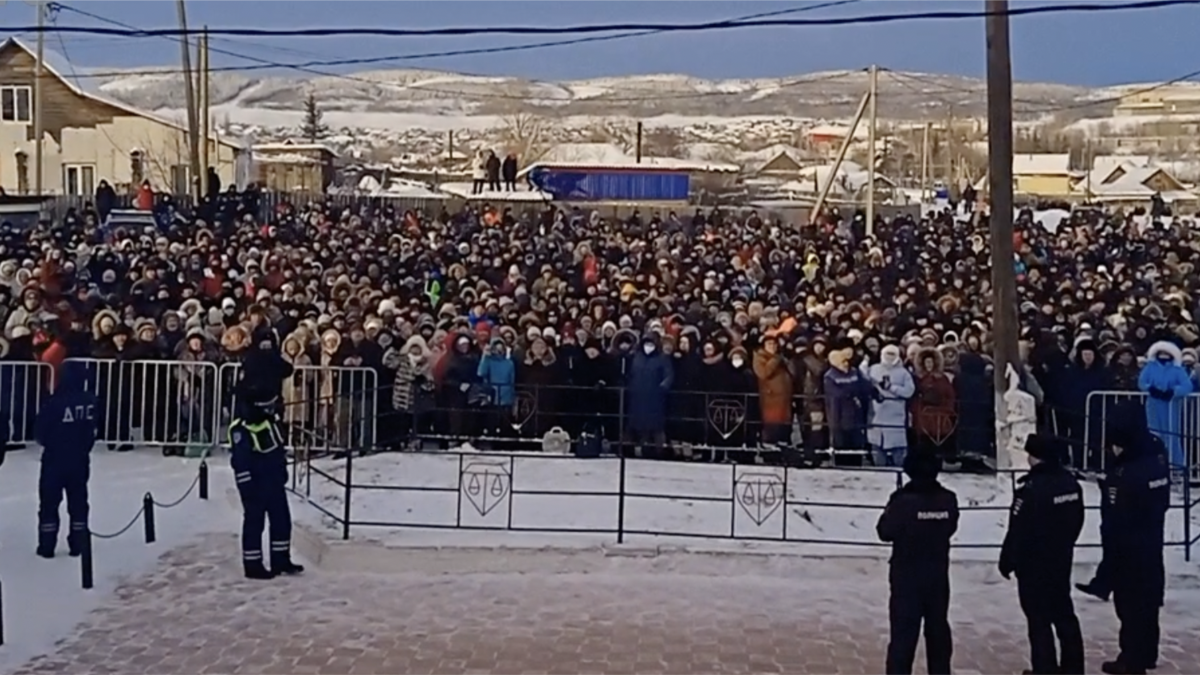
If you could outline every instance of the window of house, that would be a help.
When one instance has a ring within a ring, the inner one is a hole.
[[[64,169],[64,194],[72,196],[92,197],[95,190],[95,167],[91,165],[66,165]]]
[[[28,86],[1,86],[0,91],[0,121],[15,123],[30,123],[32,119],[32,88]]]
[[[178,195],[186,195],[191,194],[191,186],[190,167],[185,164],[177,164],[170,167],[170,178],[173,194]]]

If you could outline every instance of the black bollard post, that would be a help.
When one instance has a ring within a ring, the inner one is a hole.
[[[156,539],[155,506],[151,493],[147,492],[143,499],[143,515],[145,542],[149,544],[155,543]]]
[[[201,500],[209,500],[208,469],[206,461],[202,460],[199,467],[199,496]]]
[[[4,626],[4,616],[3,593],[3,588],[2,581],[0,581],[0,646],[5,645]]]
[[[83,548],[80,556],[81,572],[81,579],[82,589],[89,590],[94,587],[93,558],[93,542],[90,527],[86,527],[84,533]]]

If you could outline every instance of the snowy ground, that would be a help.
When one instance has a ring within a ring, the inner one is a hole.
[[[154,572],[124,585],[110,602],[53,652],[15,671],[19,675],[47,673],[328,673],[494,673],[842,673],[882,673],[888,631],[886,562],[868,559],[818,559],[777,556],[675,555],[665,559],[582,555],[575,566],[562,551],[544,551],[536,559],[546,564],[524,572],[502,571],[505,551],[475,551],[469,567],[441,568],[439,551],[407,549],[404,567],[389,575],[315,569],[301,577],[255,583],[239,578],[234,535],[217,535],[170,552]],[[1014,583],[1002,580],[990,566],[955,564],[951,571],[951,622],[955,644],[954,673],[1016,673],[1027,667],[1028,646]],[[1200,672],[1200,592],[1194,578],[1190,585],[1172,583],[1163,612],[1159,675]],[[1116,619],[1111,605],[1078,596],[1076,605],[1083,628],[1089,673],[1116,653]],[[914,672],[925,672],[920,654]]]
[[[350,517],[352,539],[376,541],[391,545],[557,546],[595,546],[615,544],[620,510],[620,461],[615,459],[580,460],[568,457],[479,453],[463,455],[461,490],[459,454],[380,454],[354,460]],[[878,514],[896,484],[895,472],[821,469],[813,470],[630,460],[626,462],[624,517],[625,543],[694,548],[822,555],[881,555],[884,550],[874,534]],[[944,473],[942,482],[958,494],[962,515],[954,554],[961,559],[994,560],[1004,535],[1012,487],[1011,478]],[[299,490],[326,510],[340,517],[344,510],[344,488],[314,472]],[[297,498],[296,518],[336,538],[342,526]],[[1168,515],[1167,540],[1183,541],[1184,512],[1177,508]],[[1098,545],[1098,511],[1090,509],[1081,544]],[[313,465],[344,482],[345,461],[320,460]],[[1094,484],[1085,484],[1085,502],[1091,507],[1099,504],[1099,493]],[[1098,549],[1085,547],[1078,555],[1081,563],[1098,560]],[[1167,557],[1182,564],[1182,551],[1176,547]],[[1193,532],[1200,531],[1200,510],[1193,513]],[[527,530],[551,530],[555,533],[534,533]],[[456,524],[473,529],[453,531]],[[787,503],[778,500],[786,488]]]
[[[157,543],[146,545],[140,522],[119,538],[94,541],[95,588],[87,592],[81,588],[79,559],[67,557],[65,503],[62,512],[63,523],[57,559],[45,560],[35,556],[37,528],[37,483],[40,449],[10,452],[0,471],[0,578],[2,582],[6,646],[0,647],[0,672],[12,672],[21,663],[52,648],[94,609],[104,604],[118,585],[152,571],[162,554],[209,531],[235,532],[232,512],[225,499],[200,500],[196,492],[173,509],[156,509]],[[115,453],[99,450],[93,453],[91,485],[91,524],[94,531],[105,535],[123,528],[140,509],[144,493],[150,491],[158,502],[168,503],[179,498],[193,482],[199,465],[196,460],[165,459],[155,450]],[[218,469],[212,487],[214,496],[228,478]]]

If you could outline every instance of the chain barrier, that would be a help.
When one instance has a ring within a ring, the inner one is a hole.
[[[139,522],[144,522],[144,539],[147,544],[155,543],[157,539],[156,517],[155,508],[169,509],[180,505],[199,488],[200,499],[208,500],[208,473],[207,460],[210,449],[206,449],[200,459],[200,463],[195,477],[189,486],[179,498],[169,502],[157,502],[151,492],[146,492],[142,501],[142,505],[130,521],[122,528],[112,533],[98,533],[87,527],[80,556],[81,574],[81,585],[86,591],[94,588],[94,555],[93,539],[107,540],[116,539],[130,530]]]

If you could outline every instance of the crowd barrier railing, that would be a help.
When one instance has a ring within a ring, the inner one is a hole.
[[[9,442],[22,444],[34,442],[36,416],[44,397],[48,395],[52,369],[49,364],[30,361],[0,362],[0,409],[7,414],[8,420],[0,420],[0,424],[8,423]]]
[[[919,425],[904,411],[899,422],[873,420],[862,406],[849,411],[856,421],[830,428],[825,397],[794,396],[781,405],[776,401],[772,410],[764,410],[763,400],[757,392],[671,391],[660,404],[644,401],[624,387],[594,387],[516,384],[511,394],[511,402],[500,405],[469,405],[467,393],[446,388],[417,396],[404,425],[381,425],[381,442],[396,434],[409,434],[423,441],[522,445],[539,444],[548,431],[559,427],[575,439],[586,431],[611,443],[659,443],[721,460],[741,451],[786,446],[833,455],[867,455],[871,430],[903,433],[910,445],[928,444],[978,457],[994,457],[995,432],[991,397],[977,401],[960,401],[953,411],[927,411]],[[971,409],[972,413],[959,416],[962,409]]]
[[[834,491],[805,482],[826,471],[746,464],[679,466],[615,457],[581,461],[568,456],[450,451],[388,455],[397,462],[415,460],[422,469],[420,477],[393,479],[375,463],[365,478],[356,474],[356,464],[365,460],[352,451],[339,459],[308,457],[293,477],[292,489],[339,528],[342,539],[349,539],[353,529],[457,530],[600,535],[625,544],[629,537],[708,539],[861,547],[884,547],[873,535],[873,528],[853,525],[864,516],[873,517],[883,510],[889,492],[903,485],[903,473],[894,469],[852,468],[864,488],[837,500]],[[996,549],[1002,545],[1000,538],[972,537],[971,518],[993,519],[1010,508],[1006,500],[961,499],[962,524],[953,548]],[[1169,509],[1182,514],[1182,522],[1167,526],[1164,546],[1181,549],[1188,562],[1197,539],[1191,521],[1197,500],[1184,480]],[[826,536],[813,519],[830,510],[842,510],[843,532]],[[423,507],[400,509],[365,504],[372,499],[387,499]],[[1014,493],[1021,469],[1000,469]],[[1084,506],[1097,519],[1101,504],[1092,496]],[[1079,547],[1099,548],[1098,532]],[[667,479],[656,467],[680,467]],[[406,514],[392,521],[379,517],[385,513]],[[866,483],[872,483],[877,499],[870,498]],[[684,517],[673,509],[684,509],[696,516]],[[865,533],[857,539],[846,538],[853,531]],[[409,476],[409,472],[400,469],[393,476]]]
[[[301,366],[294,366],[293,376],[284,381],[282,389],[282,419],[288,445],[305,447],[315,452],[331,452],[346,451],[354,447],[372,447],[376,441],[376,422],[385,411],[379,408],[381,390],[378,386],[376,370],[368,367]],[[242,365],[238,363],[225,363],[219,368],[221,429],[227,425],[235,408],[236,397],[235,388],[240,378]],[[219,444],[227,444],[227,439],[221,437]]]
[[[1075,424],[1083,429],[1066,430],[1064,434],[1083,438],[1082,444],[1074,447],[1073,463],[1080,467],[1097,467],[1101,470],[1107,469],[1108,453],[1104,451],[1109,445],[1107,437],[1107,421],[1111,412],[1117,405],[1131,401],[1136,402],[1144,408],[1148,398],[1147,393],[1126,391],[1096,391],[1089,394],[1086,400],[1087,412]],[[1200,481],[1200,394],[1192,394],[1179,401],[1172,403],[1174,413],[1167,416],[1168,424],[1153,429],[1170,449],[1174,445],[1178,450],[1180,455],[1171,457],[1173,463],[1185,470],[1190,481]]]
[[[130,361],[84,358],[71,360],[81,364],[85,372],[85,389],[98,397],[97,442],[118,450],[138,446],[174,448],[196,456],[211,447],[228,445],[225,432],[232,417],[241,364],[179,361]],[[362,367],[299,366],[283,384],[283,421],[291,444],[299,445],[299,434],[305,433],[304,446],[315,451],[345,451],[352,447],[368,447],[375,444],[380,394],[374,369]],[[50,393],[51,365],[38,362],[0,362],[0,409],[7,417],[11,443],[34,443],[35,419],[42,403]]]
[[[115,449],[134,446],[176,447],[194,453],[211,446],[218,439],[217,424],[218,369],[213,363],[159,360],[155,361],[131,361],[100,359],[71,359],[83,364],[87,373],[86,388],[98,397],[100,405],[97,441]]]

